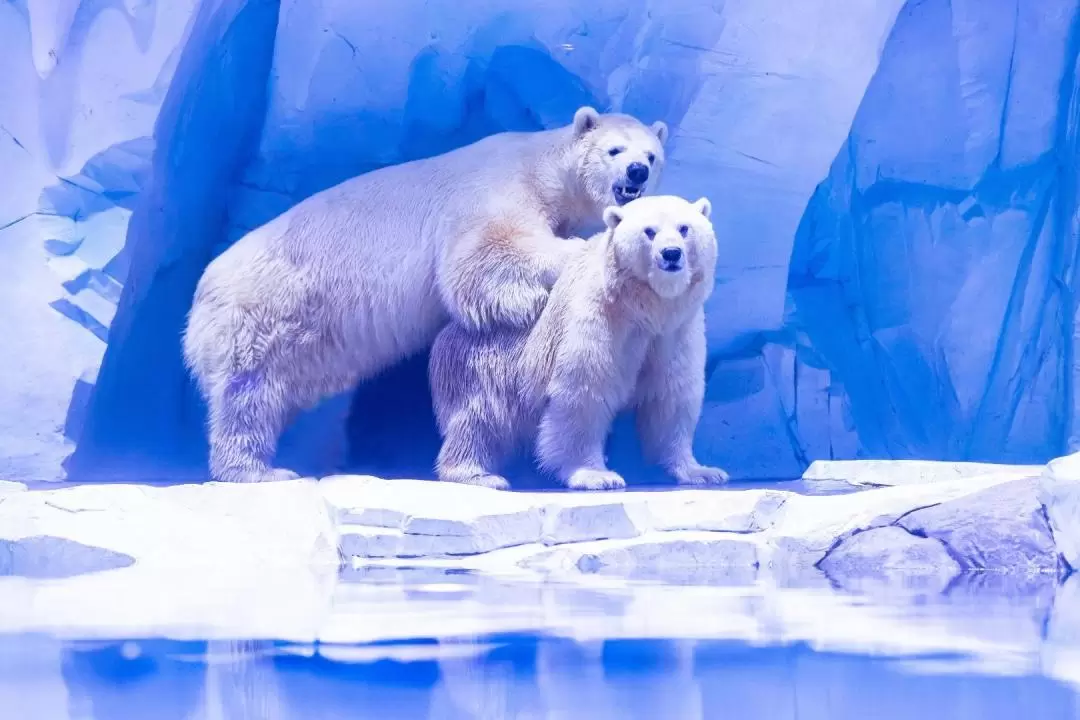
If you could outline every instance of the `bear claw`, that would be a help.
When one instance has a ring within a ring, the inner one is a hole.
[[[265,471],[251,470],[227,474],[222,479],[223,482],[246,484],[251,483],[276,482],[300,479],[300,475],[292,471],[285,469],[270,469]]]
[[[498,490],[509,490],[510,486],[509,482],[501,476],[493,474],[481,474],[464,477],[448,479],[445,481],[478,486]]]
[[[679,484],[696,486],[711,485],[720,485],[728,482],[729,476],[727,472],[720,468],[698,465],[686,468],[677,470],[673,473]]]
[[[606,470],[580,469],[571,474],[566,483],[568,488],[574,490],[605,490],[622,489],[626,487],[626,482],[619,474]]]

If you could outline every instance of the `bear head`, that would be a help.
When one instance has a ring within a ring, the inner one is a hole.
[[[575,114],[572,126],[574,155],[577,162],[577,171],[583,187],[595,206],[598,215],[608,205],[623,205],[643,195],[657,186],[664,164],[664,144],[668,136],[668,127],[663,121],[657,121],[648,127],[630,115],[614,113],[602,114],[590,107],[582,107]]]
[[[692,203],[678,196],[651,196],[637,199],[623,206],[614,205],[604,209],[603,218],[608,230],[617,267],[643,281],[660,297],[670,299],[680,296],[697,280],[703,280],[711,288],[717,256],[717,242],[713,225],[710,219],[711,205],[708,199],[702,198]]]

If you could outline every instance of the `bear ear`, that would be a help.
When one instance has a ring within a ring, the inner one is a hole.
[[[711,214],[711,203],[707,198],[702,197],[693,203],[694,208],[700,212],[704,217],[709,218]]]
[[[594,129],[599,123],[599,112],[590,106],[583,106],[574,114],[573,125],[575,136],[580,136]]]
[[[603,213],[603,220],[606,226],[610,229],[615,229],[620,224],[623,219],[622,209],[617,206],[608,206]]]
[[[662,121],[658,121],[651,124],[651,129],[658,138],[661,144],[665,144],[669,134],[669,130],[667,124]]]

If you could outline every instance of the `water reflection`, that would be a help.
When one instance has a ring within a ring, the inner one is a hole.
[[[780,720],[1019,719],[1060,720],[1080,718],[1077,693],[1062,683],[1037,675],[1005,676],[973,671],[937,672],[942,669],[963,669],[957,658],[926,659],[927,666],[870,656],[815,652],[804,644],[769,648],[722,641],[662,640],[581,641],[524,635],[477,639],[476,643],[420,643],[358,648],[358,657],[333,659],[261,642],[196,643],[136,642],[139,652],[133,656],[131,640],[90,647],[39,638],[6,636],[5,651],[56,651],[62,683],[48,685],[42,665],[35,666],[36,679],[14,693],[14,683],[33,679],[25,674],[3,675],[6,717],[28,720],[289,720],[358,720],[396,718],[443,720],[563,719]]]
[[[429,569],[372,569],[341,583],[318,642],[302,644],[263,640],[210,639],[186,642],[143,638],[89,641],[46,635],[0,635],[0,718],[18,720],[362,720],[369,719],[466,720],[543,719],[739,720],[1080,719],[1080,577],[1064,583],[982,576],[955,583],[944,592],[892,592],[877,586],[858,596],[836,590],[627,583],[596,577],[591,584],[524,583]],[[167,629],[173,635],[198,634],[191,626]]]

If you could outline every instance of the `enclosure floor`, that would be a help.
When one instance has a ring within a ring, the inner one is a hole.
[[[1078,460],[1070,455],[1044,467],[905,463],[825,463],[812,466],[803,479],[804,492],[765,488],[592,493],[508,492],[437,482],[345,476],[251,485],[92,485],[32,490],[9,482],[0,489],[0,631],[69,630],[103,636],[150,631],[176,636],[214,634],[352,642],[402,633],[405,615],[379,625],[368,612],[339,612],[357,597],[400,596],[405,609],[405,584],[467,577],[472,582],[608,591],[645,586],[659,609],[695,587],[705,603],[768,590],[798,599],[796,604],[847,604],[848,593],[942,595],[959,587],[994,586],[1006,594],[1068,591],[1080,544]],[[638,608],[620,626],[622,632],[662,626],[669,632],[708,632],[709,623],[728,625],[743,616],[711,617]],[[476,627],[499,627],[499,615],[486,610]],[[408,615],[409,632],[438,618]]]

